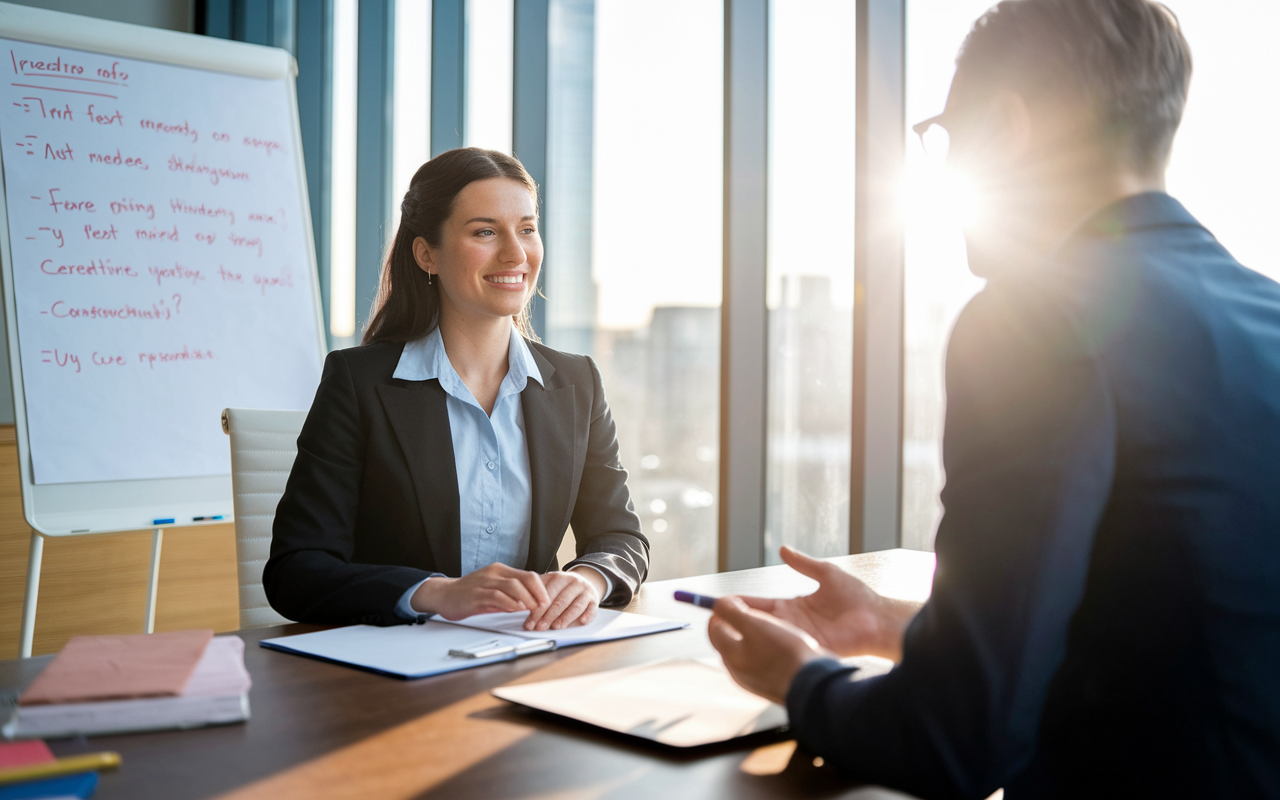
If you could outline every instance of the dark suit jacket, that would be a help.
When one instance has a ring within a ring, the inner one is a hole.
[[[391,378],[404,345],[384,343],[332,352],[327,358],[318,391],[298,440],[298,455],[276,514],[270,558],[264,570],[263,584],[273,608],[291,619],[316,623],[404,624],[394,608],[406,590],[432,573],[456,576],[460,573],[459,489],[444,391],[436,380],[406,381]],[[647,575],[648,546],[631,503],[612,420],[597,369],[591,359],[530,344],[545,385],[531,379],[521,396],[531,471],[532,513],[527,569],[542,572],[558,569],[556,553],[567,527],[572,524],[579,557],[569,564],[589,563],[607,572],[614,585],[606,604],[626,604]]]
[[[1051,262],[995,275],[959,318],[949,343],[944,461],[947,475],[933,595],[906,632],[902,664],[884,676],[851,683],[850,671],[829,660],[806,665],[787,697],[793,726],[802,742],[857,777],[926,797],[983,798],[1004,785],[1007,800],[1025,797],[1280,798],[1280,285],[1241,266],[1172,197],[1155,193],[1129,198],[1095,216]]]

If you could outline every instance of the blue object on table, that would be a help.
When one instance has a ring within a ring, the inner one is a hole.
[[[693,604],[706,609],[712,609],[718,598],[680,590],[674,592],[674,599],[678,601]]]
[[[0,786],[0,800],[38,800],[42,798],[66,797],[85,798],[91,797],[97,788],[99,774],[95,771]]]

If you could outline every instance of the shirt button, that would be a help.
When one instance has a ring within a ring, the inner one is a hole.
[[[495,525],[489,525],[485,530],[489,533],[493,533],[495,529]]]
[[[492,470],[495,468],[495,464],[493,461],[489,461],[486,465],[488,469]]]

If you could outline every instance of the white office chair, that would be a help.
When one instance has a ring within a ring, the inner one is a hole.
[[[241,628],[264,627],[292,622],[272,609],[266,598],[262,583],[263,568],[269,556],[274,516],[297,453],[297,438],[307,414],[303,411],[228,408],[222,411],[222,427],[230,439]]]

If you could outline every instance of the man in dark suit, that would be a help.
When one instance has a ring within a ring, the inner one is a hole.
[[[969,173],[985,209],[966,232],[972,269],[989,280],[955,325],[947,357],[944,517],[936,537],[937,569],[931,599],[920,609],[883,599],[833,566],[787,551],[787,562],[820,581],[818,593],[791,601],[725,597],[716,607],[709,634],[740,684],[786,705],[799,742],[855,777],[927,797],[985,797],[1001,786],[1010,800],[1022,797],[1280,797],[1280,286],[1240,265],[1164,188],[1163,175],[1190,81],[1190,52],[1171,12],[1150,0],[1005,0],[978,20],[965,44],[941,123],[950,135],[948,166]],[[866,679],[834,658],[860,653],[882,654],[899,662],[889,673]]]

